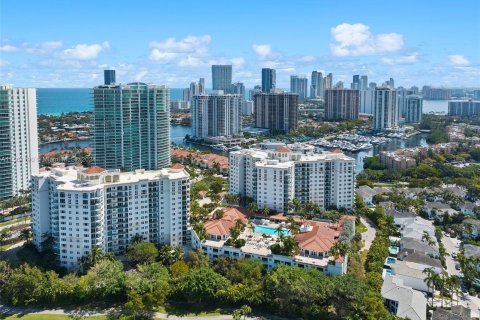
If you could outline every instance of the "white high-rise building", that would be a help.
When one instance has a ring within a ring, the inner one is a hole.
[[[16,88],[10,85],[0,85],[0,199],[11,197],[17,195],[20,190],[27,190],[30,186],[30,178],[32,174],[38,173],[39,167],[38,142],[36,94],[36,89],[32,88]]]
[[[284,145],[273,150],[264,145],[264,149],[245,149],[230,153],[229,166],[229,193],[254,199],[260,208],[265,207],[281,212],[288,210],[287,203],[295,198],[303,203],[312,202],[323,208],[341,208],[352,209],[354,196],[354,172],[355,160],[340,153],[332,152],[319,154],[308,151],[292,151]]]
[[[193,136],[197,138],[216,137],[221,136],[230,137],[239,135],[241,130],[241,123],[242,97],[236,94],[225,94],[220,90],[218,93],[193,96],[191,108],[192,112],[192,130]]]
[[[47,237],[52,237],[55,251],[59,258],[61,265],[69,269],[77,267],[81,257],[90,254],[92,246],[99,246],[105,252],[123,255],[133,236],[141,236],[143,240],[161,244],[170,244],[174,246],[180,246],[190,241],[189,220],[189,176],[182,165],[177,164],[169,168],[152,171],[138,170],[131,172],[121,172],[117,170],[108,170],[98,167],[83,168],[58,166],[34,175],[32,179],[32,220],[33,242],[40,251],[42,243]]]
[[[381,130],[392,129],[398,127],[399,118],[399,114],[397,108],[397,91],[393,89],[385,87],[375,89],[374,96],[374,106],[373,129],[376,130]]]

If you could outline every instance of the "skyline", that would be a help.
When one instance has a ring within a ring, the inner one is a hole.
[[[384,3],[380,6],[371,3],[352,2],[348,5],[305,0],[295,2],[281,1],[274,4],[247,1],[233,11],[224,8],[221,1],[210,1],[206,4],[192,1],[181,1],[161,3],[151,2],[143,6],[121,5],[112,10],[108,3],[85,1],[78,3],[24,1],[20,4],[14,1],[2,1],[0,7],[0,79],[16,86],[49,87],[91,87],[103,83],[103,69],[110,68],[117,70],[117,82],[124,83],[139,81],[162,84],[175,88],[185,87],[202,76],[206,78],[206,87],[211,88],[211,64],[233,64],[233,82],[242,81],[248,89],[261,84],[261,67],[269,67],[277,70],[277,87],[289,89],[290,74],[309,77],[313,70],[334,74],[334,83],[341,80],[348,87],[354,74],[366,75],[378,85],[392,76],[398,86],[480,87],[480,31],[480,3],[466,0],[460,5],[456,3],[416,2],[408,0],[401,3]],[[461,18],[451,13],[461,11]],[[455,19],[455,24],[445,22]]]

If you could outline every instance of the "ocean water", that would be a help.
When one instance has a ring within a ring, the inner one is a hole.
[[[92,89],[88,88],[37,88],[37,109],[39,114],[57,115],[62,113],[73,112],[80,112],[89,111],[92,109],[91,94]],[[170,88],[170,97],[171,101],[174,101],[183,99],[183,88]]]

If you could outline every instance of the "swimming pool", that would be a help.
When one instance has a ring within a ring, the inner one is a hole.
[[[390,254],[398,254],[399,250],[399,247],[397,246],[390,246],[389,249]]]
[[[255,232],[258,233],[270,235],[278,235],[278,232],[276,228],[258,225],[256,226],[255,227]],[[289,230],[284,229],[283,228],[282,233],[284,236],[288,236],[290,232],[289,231]]]

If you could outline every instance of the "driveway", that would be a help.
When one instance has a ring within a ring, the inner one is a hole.
[[[361,250],[368,250],[370,247],[374,239],[375,239],[377,227],[368,218],[360,217],[360,219],[361,223],[367,227],[367,231],[361,234],[362,235],[362,239],[364,242],[364,248]]]

